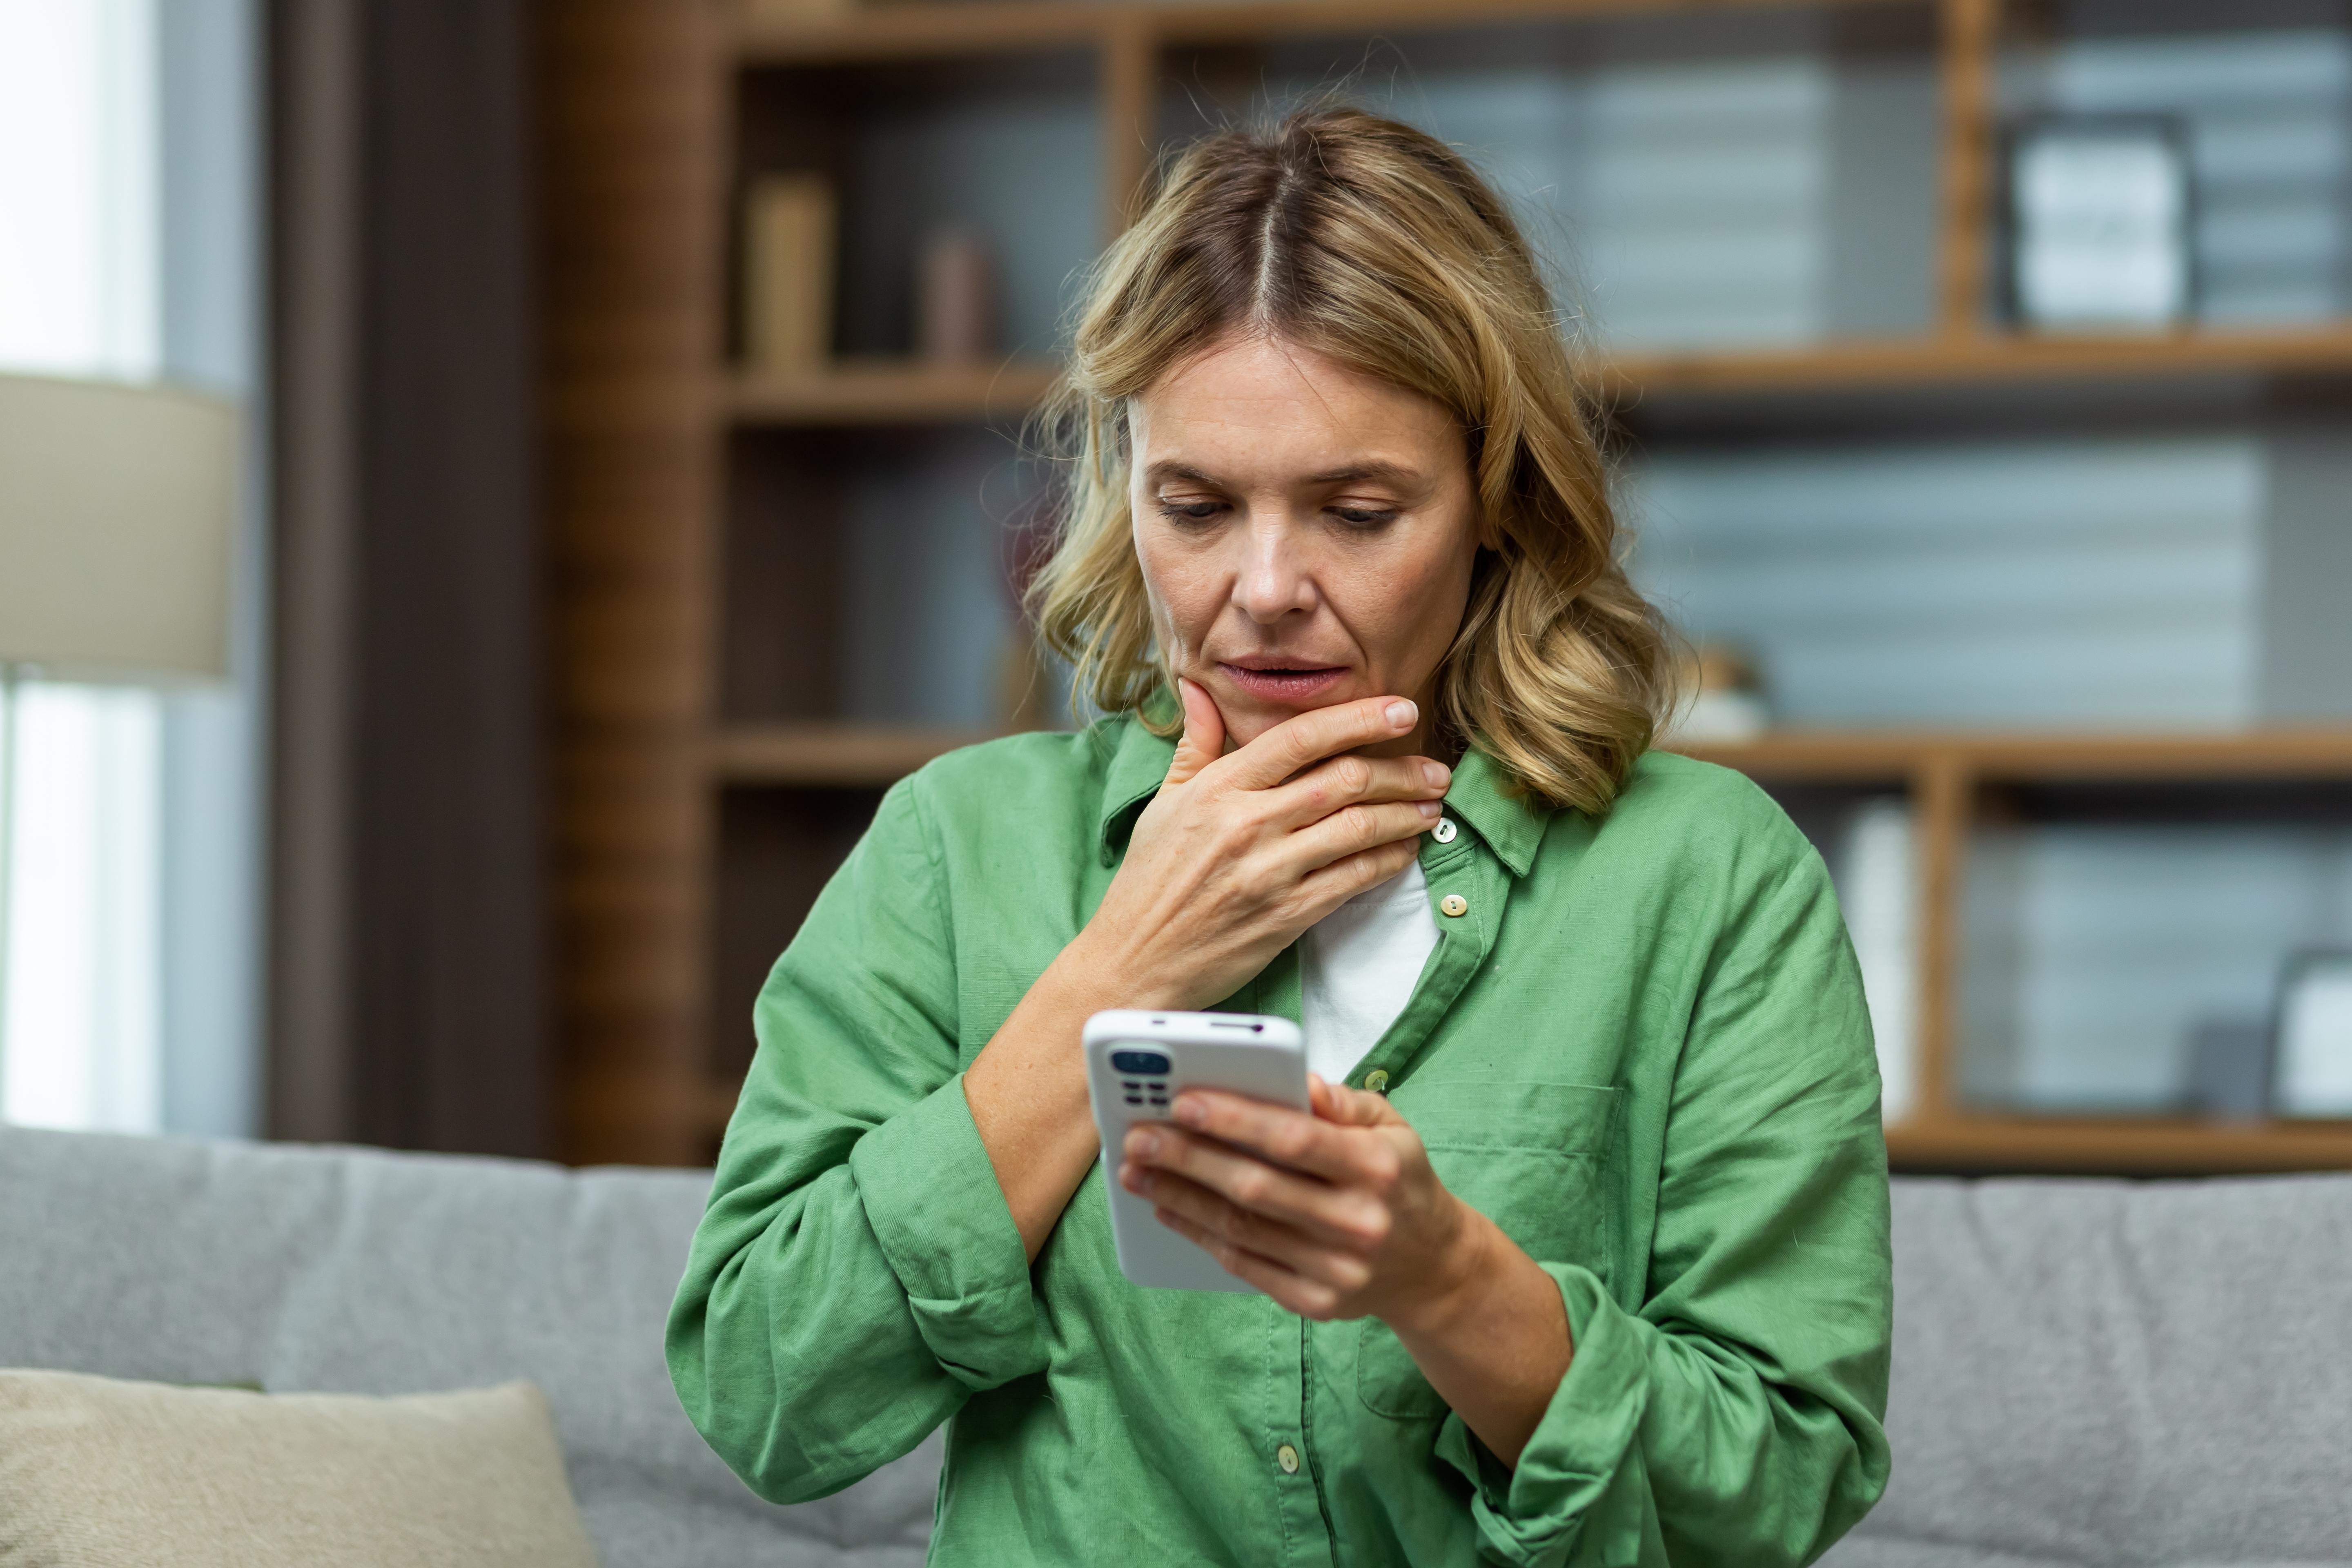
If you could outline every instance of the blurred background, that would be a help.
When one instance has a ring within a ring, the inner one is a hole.
[[[1082,269],[1123,222],[1165,148],[1330,89],[1456,144],[1503,189],[1549,265],[1607,436],[1639,579],[1692,639],[1695,697],[1667,742],[1750,773],[1782,801],[1831,865],[1872,993],[1893,1158],[1906,1169],[2175,1172],[2352,1167],[2352,8],[2339,0],[1265,0],[1258,5],[807,0],[0,0],[0,376],[164,386],[235,416],[233,518],[206,572],[171,574],[224,628],[202,669],[81,669],[0,616],[9,686],[0,1115],[20,1121],[674,1163],[709,1159],[751,1053],[751,998],[890,783],[952,745],[1070,719],[1066,684],[1019,619],[1048,478],[1020,447]],[[59,526],[0,486],[0,552]]]

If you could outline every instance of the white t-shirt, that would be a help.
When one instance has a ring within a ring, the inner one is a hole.
[[[1305,933],[1301,953],[1301,1008],[1309,1068],[1331,1083],[1341,1083],[1402,1011],[1440,935],[1430,908],[1426,878],[1417,858],[1389,881],[1367,889],[1331,912]]]

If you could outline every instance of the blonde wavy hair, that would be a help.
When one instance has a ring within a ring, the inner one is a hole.
[[[1259,129],[1224,131],[1196,142],[1171,163],[1136,223],[1097,262],[1076,316],[1068,374],[1038,417],[1038,444],[1065,468],[1050,555],[1025,597],[1044,643],[1073,664],[1078,691],[1107,711],[1139,710],[1171,679],[1156,644],[1129,514],[1128,404],[1180,363],[1236,332],[1267,332],[1443,404],[1462,421],[1481,512],[1481,541],[1464,621],[1438,671],[1438,718],[1448,740],[1486,751],[1523,791],[1550,805],[1604,813],[1672,706],[1674,680],[1668,633],[1624,573],[1606,471],[1553,302],[1534,254],[1498,197],[1460,156],[1427,134],[1354,108],[1319,107]]]

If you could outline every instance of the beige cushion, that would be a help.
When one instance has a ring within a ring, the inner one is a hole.
[[[0,1371],[0,1565],[15,1568],[117,1568],[169,1563],[173,1568],[426,1568],[430,1564],[594,1568],[596,1559],[578,1518],[543,1394],[526,1383],[469,1392],[384,1398],[188,1388],[42,1371]]]

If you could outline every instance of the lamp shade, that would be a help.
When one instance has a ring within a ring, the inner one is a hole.
[[[180,389],[0,374],[0,664],[35,664],[54,678],[131,682],[224,677],[227,672],[230,559],[240,442],[236,409],[220,400]]]

